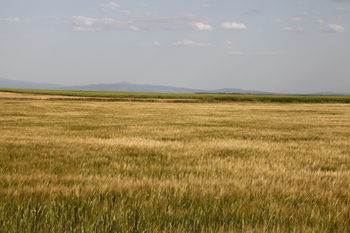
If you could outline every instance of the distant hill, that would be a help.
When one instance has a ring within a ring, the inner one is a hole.
[[[132,92],[141,92],[164,93],[224,93],[231,94],[229,93],[246,94],[267,94],[274,95],[279,94],[284,95],[291,95],[293,94],[280,93],[276,93],[260,91],[256,91],[240,89],[232,88],[226,88],[214,90],[206,90],[185,88],[169,86],[154,85],[144,84],[133,84],[126,82],[120,82],[108,84],[101,84],[81,85],[67,86],[54,84],[44,83],[40,83],[21,81],[12,80],[0,78],[0,88],[7,88],[30,89],[37,89],[60,90],[80,90],[103,91]],[[309,94],[310,95],[345,95],[347,94],[328,92],[321,92],[317,93]]]
[[[12,80],[0,78],[0,88],[8,88],[31,89],[38,89],[61,90],[80,90],[103,91],[108,91],[131,92],[141,92],[164,93],[235,93],[248,94],[246,93],[255,94],[273,94],[273,93],[257,91],[252,91],[240,89],[229,88],[214,90],[210,90],[194,89],[177,87],[169,86],[156,85],[142,84],[133,84],[126,82],[120,82],[108,84],[100,84],[82,85],[66,86],[53,84],[39,83]]]
[[[195,89],[176,87],[170,86],[152,85],[144,84],[146,85],[138,84],[133,84],[126,82],[117,82],[119,83],[105,84],[95,84],[89,85],[75,86],[65,87],[64,90],[79,90],[106,91],[110,91],[133,92],[141,92],[164,93],[225,93],[258,94],[274,94],[274,93],[258,91],[252,91],[240,89],[229,88],[214,90],[207,90]]]
[[[102,91],[110,91],[131,92],[143,92],[164,93],[194,93],[198,91],[205,91],[203,90],[198,90],[186,88],[174,87],[170,86],[152,85],[131,84],[127,82],[117,82],[119,83],[105,84],[99,84],[85,85],[73,86],[65,87],[64,90],[81,90]]]
[[[0,88],[9,88],[28,89],[59,89],[64,87],[66,86],[53,84],[44,83],[40,83],[21,81],[12,80],[1,78],[0,79]]]

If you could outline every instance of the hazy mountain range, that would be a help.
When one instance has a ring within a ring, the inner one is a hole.
[[[38,89],[61,90],[80,90],[103,91],[109,91],[132,92],[142,92],[165,93],[228,93],[251,94],[289,94],[287,93],[276,93],[260,91],[248,90],[233,88],[227,88],[212,90],[194,89],[177,87],[169,86],[153,85],[145,84],[133,84],[126,82],[119,82],[108,84],[100,84],[80,85],[68,86],[46,83],[40,83],[21,81],[0,78],[0,88],[7,88],[30,89]],[[346,95],[341,93],[323,92],[319,93],[313,93],[310,95]]]

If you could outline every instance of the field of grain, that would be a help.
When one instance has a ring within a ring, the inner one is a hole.
[[[175,103],[119,101],[113,102],[73,99],[48,99],[43,96],[27,97],[0,93],[0,232],[195,232],[350,232],[350,105],[338,103],[312,104],[298,103],[222,102],[214,103]]]

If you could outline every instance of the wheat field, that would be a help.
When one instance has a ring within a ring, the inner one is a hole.
[[[0,93],[0,232],[195,232],[350,232],[350,105],[338,103],[311,104],[239,102],[197,103],[137,102],[121,101],[115,102],[89,101],[69,99],[48,99],[40,95]]]

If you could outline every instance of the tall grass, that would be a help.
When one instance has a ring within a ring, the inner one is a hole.
[[[201,101],[209,102],[212,101],[223,101],[256,102],[279,103],[350,103],[350,96],[327,96],[305,95],[262,95],[240,94],[180,94],[158,93],[121,92],[101,91],[82,91],[66,90],[68,91],[60,90],[43,90],[21,89],[12,89],[0,88],[0,91],[7,92],[36,94],[55,95],[79,97],[88,97],[92,100],[97,101],[119,101],[123,99],[138,101],[142,99],[149,101],[162,100],[166,99],[169,100],[187,100],[188,103],[191,100],[196,102]]]
[[[173,103],[76,101],[68,100],[25,100],[3,97],[0,102],[0,232],[350,232],[350,226],[350,107],[346,104],[291,104],[269,103]]]

